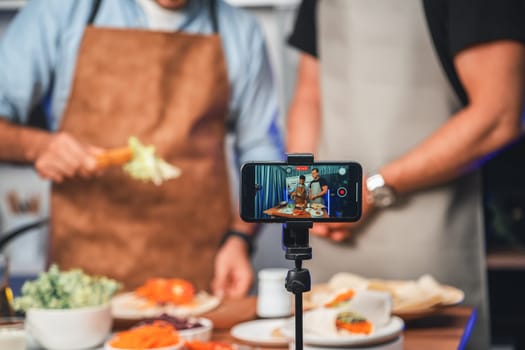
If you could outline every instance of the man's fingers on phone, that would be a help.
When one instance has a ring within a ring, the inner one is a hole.
[[[331,239],[336,242],[340,242],[344,241],[350,237],[350,232],[347,230],[339,230],[332,232],[330,236]]]
[[[315,224],[311,230],[312,233],[318,236],[323,237],[328,237],[329,233],[329,229],[327,225],[326,227],[326,224]]]

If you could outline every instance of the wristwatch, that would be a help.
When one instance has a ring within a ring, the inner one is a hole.
[[[386,184],[383,177],[380,173],[375,173],[366,178],[366,186],[368,191],[370,195],[370,198],[374,206],[381,208],[391,207],[395,203],[397,198],[394,189]]]

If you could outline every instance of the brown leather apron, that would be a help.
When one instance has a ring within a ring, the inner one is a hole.
[[[108,169],[102,176],[90,180],[76,179],[52,186],[51,260],[64,268],[80,267],[88,273],[109,276],[123,282],[126,289],[137,287],[150,277],[177,277],[191,280],[200,288],[207,288],[212,277],[214,256],[222,236],[231,222],[230,196],[224,150],[225,126],[229,97],[229,83],[219,35],[202,35],[141,30],[98,28],[87,26],[79,51],[72,92],[60,129],[69,133],[82,142],[108,148],[126,145],[129,136],[137,136],[143,143],[155,145],[158,154],[168,162],[181,168],[182,175],[159,186],[131,179],[119,168]]]

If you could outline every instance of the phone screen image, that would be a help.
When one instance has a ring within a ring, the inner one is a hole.
[[[306,165],[299,165],[283,163],[248,163],[243,166],[241,173],[241,216],[245,221],[260,222],[281,222],[293,220],[324,221],[357,221],[361,213],[361,192],[362,170],[359,164],[350,162],[317,163]]]

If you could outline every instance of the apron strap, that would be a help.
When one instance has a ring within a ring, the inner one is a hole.
[[[217,11],[216,0],[211,0],[209,1],[210,11],[210,16],[212,24],[213,32],[214,33],[218,33],[219,31],[219,27],[217,15]]]
[[[94,0],[93,6],[87,23],[88,25],[92,25],[93,24],[98,12],[99,8],[101,4],[102,0]]]

